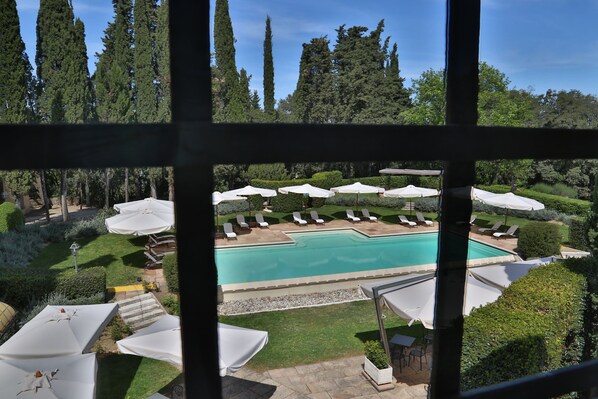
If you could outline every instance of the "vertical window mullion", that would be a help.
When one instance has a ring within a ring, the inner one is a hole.
[[[443,179],[437,277],[437,284],[433,357],[434,361],[431,377],[431,397],[436,398],[454,396],[458,396],[460,389],[459,383],[463,325],[463,318],[462,314],[466,273],[469,225],[472,204],[470,199],[451,195],[459,188],[473,185],[475,177],[475,163],[471,161],[453,161],[445,163]],[[480,0],[447,0],[446,60],[446,125],[476,126],[477,120],[478,66],[480,12]]]

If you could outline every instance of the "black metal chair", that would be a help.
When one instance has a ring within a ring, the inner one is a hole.
[[[422,357],[425,361],[427,365],[428,363],[426,353],[427,355],[428,340],[424,338],[423,344],[415,347],[413,348],[409,351],[408,366],[410,366],[411,361],[412,357],[414,362],[416,358],[419,358],[420,370],[422,370]]]

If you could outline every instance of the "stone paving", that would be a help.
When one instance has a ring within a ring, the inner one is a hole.
[[[429,370],[424,362],[422,371],[419,370],[419,361],[412,362],[409,366],[404,365],[401,373],[396,363],[394,371],[394,389],[380,392],[373,386],[363,374],[363,356],[358,356],[308,365],[303,365],[289,368],[269,370],[262,373],[255,372],[246,367],[231,375],[222,378],[223,399],[349,399],[353,398],[368,399],[378,399],[427,398],[429,377]]]

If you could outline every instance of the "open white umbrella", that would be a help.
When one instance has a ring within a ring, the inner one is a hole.
[[[115,302],[106,304],[59,306],[47,306],[0,347],[0,359],[15,358],[38,358],[79,354],[89,351],[99,337],[106,326],[117,313],[118,306]]]
[[[165,315],[153,324],[138,331],[132,335],[116,342],[121,353],[143,356],[165,361],[178,366],[182,366],[182,358],[180,328],[180,321],[177,316]],[[218,323],[220,376],[224,376],[229,372],[234,373],[242,367],[268,343],[268,332],[250,329]]]
[[[369,185],[365,185],[359,182],[351,184],[342,186],[332,187],[331,191],[335,193],[341,193],[356,194],[356,199],[355,206],[357,210],[358,204],[359,194],[374,193],[384,193],[385,189],[383,188]]]
[[[218,228],[219,220],[218,205],[223,202],[233,202],[246,200],[248,198],[244,197],[230,194],[224,194],[220,192],[216,191],[212,195],[212,204],[217,208],[215,209],[216,215],[216,228]]]
[[[20,359],[0,359],[0,398],[31,399],[95,399],[95,388],[97,369],[95,353],[70,356],[60,356],[44,358]]]
[[[517,195],[511,192],[501,194],[485,195],[477,200],[485,204],[505,209],[505,226],[507,223],[508,214],[509,210],[520,210],[527,211],[540,210],[546,208],[543,204],[535,200]]]
[[[221,194],[229,196],[231,195],[234,196],[247,196],[260,195],[265,198],[275,197],[277,194],[275,190],[254,187],[250,185],[243,187],[243,188],[226,191]],[[251,205],[249,200],[248,202],[249,212],[251,217]]]
[[[153,211],[168,212],[174,212],[174,201],[160,200],[150,197],[142,200],[133,201],[122,203],[114,204],[113,208],[121,213],[134,212],[147,209]]]
[[[329,198],[335,195],[335,193],[329,190],[324,189],[312,186],[309,184],[302,184],[304,185],[288,186],[279,188],[278,191],[282,194],[288,194],[290,193],[301,194],[305,197],[306,196],[312,198]],[[303,204],[303,208],[305,208],[305,201]]]
[[[404,187],[388,190],[386,190],[383,194],[384,197],[400,198],[409,198],[411,203],[412,198],[430,197],[439,195],[439,191],[435,189],[419,187],[413,185],[409,185]],[[413,208],[411,204],[410,209],[410,215]]]
[[[105,222],[106,227],[110,233],[136,235],[144,235],[155,234],[170,230],[175,227],[175,219],[173,211],[165,212],[153,211],[146,209],[138,211],[119,214],[106,219]]]

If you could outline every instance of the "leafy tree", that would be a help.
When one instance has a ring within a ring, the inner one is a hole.
[[[264,74],[263,78],[264,94],[264,112],[272,122],[275,118],[275,113],[274,106],[275,102],[274,97],[274,69],[272,51],[272,41],[271,20],[269,16],[267,16],[266,23],[264,45]]]
[[[287,97],[278,101],[277,116],[280,122],[288,123],[293,121],[293,95],[289,94]]]
[[[415,95],[413,102],[413,107],[405,111],[402,116],[407,124],[422,125],[443,125],[445,121],[446,104],[445,95],[444,70],[435,71],[430,69],[423,72],[419,78],[413,80],[412,90]]]
[[[592,205],[590,210],[586,219],[586,232],[587,240],[591,252],[594,257],[598,256],[598,174],[594,183],[594,189],[592,195]]]
[[[35,181],[35,172],[28,170],[16,170],[14,171],[4,171],[0,172],[0,179],[2,182],[3,190],[10,193],[16,200],[17,207],[21,208],[23,196],[31,192]]]
[[[34,93],[33,88],[32,68],[25,50],[25,46],[20,33],[20,25],[15,0],[7,0],[0,9],[0,26],[4,27],[0,31],[0,97],[1,101],[0,108],[0,123],[23,123],[32,121],[33,117],[32,110],[33,104],[32,97]]]
[[[246,173],[246,177],[248,181],[252,181],[253,179],[274,180],[285,180],[289,178],[289,175],[283,163],[274,163],[272,164],[255,164],[249,165]]]

